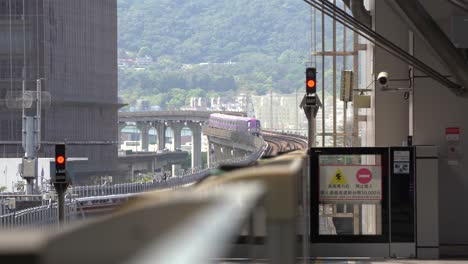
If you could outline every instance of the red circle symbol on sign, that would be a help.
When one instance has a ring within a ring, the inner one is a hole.
[[[369,169],[365,168],[362,168],[357,172],[356,177],[360,184],[365,184],[369,183],[372,179],[372,173]]]

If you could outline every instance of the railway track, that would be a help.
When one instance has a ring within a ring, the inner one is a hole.
[[[296,135],[285,134],[266,131],[262,131],[262,135],[265,141],[268,145],[264,155],[267,156],[276,156],[283,153],[291,152],[291,151],[307,149],[308,143],[307,139],[304,137]]]

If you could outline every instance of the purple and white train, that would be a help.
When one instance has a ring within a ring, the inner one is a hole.
[[[208,126],[218,128],[245,133],[249,133],[253,135],[259,136],[261,128],[259,120],[255,118],[234,116],[221,114],[211,114],[209,120]]]

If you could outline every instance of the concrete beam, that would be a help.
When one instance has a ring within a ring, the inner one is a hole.
[[[246,152],[255,152],[258,148],[255,146],[250,145],[236,142],[232,140],[224,139],[222,138],[210,137],[210,141],[211,143],[227,147],[242,150]]]
[[[364,4],[363,0],[351,0],[350,7],[354,17],[361,23],[365,25],[370,28],[372,27],[372,19],[370,11],[367,11],[364,5]]]
[[[438,57],[447,67],[459,83],[460,87],[449,87],[454,93],[460,96],[468,97],[468,75],[466,74],[468,71],[468,62],[464,59],[462,54],[455,46],[438,24],[429,13],[421,2],[417,0],[401,0],[389,1],[385,1],[398,12],[395,12],[403,17],[408,23],[422,38],[432,50],[434,55]]]

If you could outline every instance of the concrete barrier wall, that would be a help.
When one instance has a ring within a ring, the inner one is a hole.
[[[207,136],[219,138],[236,142],[236,143],[243,144],[251,146],[253,146],[257,149],[261,148],[264,144],[264,142],[263,138],[251,135],[247,133],[243,133],[216,128],[203,126],[202,131]]]

